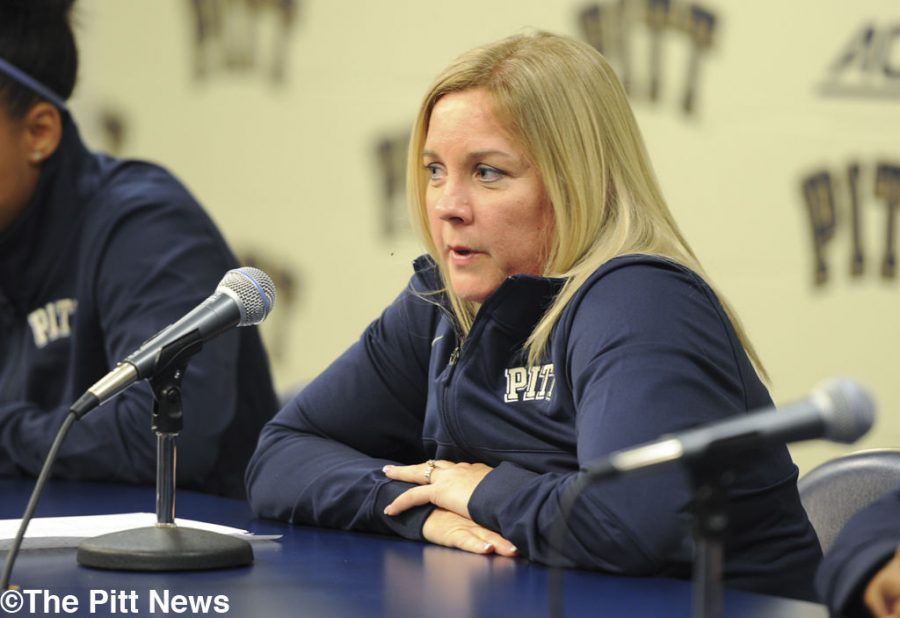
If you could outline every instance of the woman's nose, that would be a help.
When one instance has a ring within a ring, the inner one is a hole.
[[[471,196],[465,186],[460,182],[449,181],[444,185],[444,189],[435,204],[435,213],[443,220],[461,222],[467,222],[471,220],[472,209],[471,206]]]

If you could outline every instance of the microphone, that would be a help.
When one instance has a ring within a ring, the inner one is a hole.
[[[275,287],[270,277],[263,271],[250,267],[228,270],[213,294],[176,322],[168,326],[145,342],[90,388],[71,406],[70,411],[79,419],[87,413],[128,388],[139,380],[146,379],[171,366],[173,362],[197,353],[205,342],[236,326],[256,325],[263,321],[274,307],[276,296]]]
[[[664,436],[656,441],[615,452],[582,468],[588,479],[606,478],[680,459],[685,460],[732,451],[737,448],[760,445],[771,442],[790,442],[821,438],[842,443],[852,443],[865,434],[874,423],[875,405],[872,398],[862,386],[849,379],[836,378],[818,385],[807,398],[778,409],[770,408],[736,418],[731,418],[675,434]]]

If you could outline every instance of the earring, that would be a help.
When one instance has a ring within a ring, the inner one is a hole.
[[[33,163],[39,163],[43,160],[44,156],[43,152],[39,150],[35,150],[31,155],[31,159]]]

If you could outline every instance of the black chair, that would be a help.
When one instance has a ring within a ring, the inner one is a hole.
[[[830,460],[809,471],[798,480],[798,487],[801,501],[818,536],[823,552],[827,552],[843,527],[852,516],[884,494],[900,485],[900,449],[874,449],[856,452]]]

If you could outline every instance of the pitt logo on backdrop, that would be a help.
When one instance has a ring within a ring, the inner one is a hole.
[[[237,73],[246,72],[256,69],[260,65],[256,59],[260,54],[259,44],[272,45],[268,52],[268,64],[260,67],[276,83],[284,82],[287,72],[288,47],[298,11],[298,0],[194,0],[189,4],[192,10],[194,38],[193,61],[195,78],[199,81],[204,79],[215,70]]]
[[[33,310],[28,316],[28,322],[32,330],[36,348],[43,348],[50,343],[60,339],[69,337],[71,333],[70,319],[77,309],[77,300],[69,298],[48,302],[45,306]]]
[[[377,141],[375,149],[376,160],[382,183],[381,231],[384,238],[391,238],[406,234],[410,230],[405,201],[405,182],[407,159],[407,153],[409,141],[406,132],[398,132],[391,134],[386,134]]]
[[[504,371],[506,382],[506,391],[503,400],[508,403],[522,401],[550,400],[555,382],[554,367],[552,363],[536,367],[517,367],[509,368]]]
[[[849,237],[849,248],[842,257],[852,278],[864,276],[868,253],[875,252],[880,263],[880,274],[883,279],[892,280],[896,278],[897,255],[897,240],[896,235],[897,211],[900,206],[900,164],[884,161],[868,164],[856,161],[851,163],[843,170],[816,169],[802,179],[802,190],[811,230],[814,260],[814,284],[820,287],[829,281],[832,271],[828,258],[828,250],[838,231],[843,229]]]
[[[634,100],[645,99],[657,104],[665,91],[679,91],[679,106],[685,114],[692,115],[696,108],[702,60],[713,46],[713,37],[718,19],[714,13],[701,5],[673,0],[647,0],[641,3],[630,0],[609,0],[604,3],[592,4],[581,10],[578,18],[585,40],[603,54],[615,67],[629,96]],[[669,84],[665,83],[663,63],[665,58],[672,56],[672,45],[686,44],[687,48],[682,77]]]

